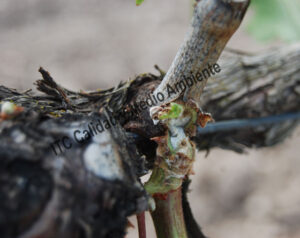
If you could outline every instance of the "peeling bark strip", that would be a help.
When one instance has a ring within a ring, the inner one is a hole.
[[[194,76],[193,74],[189,77],[184,76],[176,83],[174,88],[167,83],[167,95],[160,92],[157,93],[157,95],[150,93],[148,94],[138,101],[135,101],[127,106],[126,108],[116,112],[115,117],[118,120],[122,119],[122,117],[125,119],[131,118],[135,118],[138,114],[147,109],[158,105],[159,102],[164,103],[166,98],[165,97],[169,98],[173,95],[175,96],[179,94],[183,93],[190,88],[194,87],[197,83],[207,79],[221,72],[221,67],[216,63],[213,65],[207,65],[202,71],[198,71]]]
[[[201,0],[196,4],[194,15],[191,26],[186,36],[183,44],[179,50],[171,66],[163,80],[154,93],[155,95],[160,92],[164,94],[166,99],[164,102],[159,104],[160,105],[168,103],[180,97],[183,93],[172,95],[169,99],[166,95],[168,85],[174,88],[176,83],[178,83],[181,77],[190,77],[200,71],[209,64],[213,65],[218,59],[228,41],[239,26],[243,18],[250,1],[251,0]],[[199,98],[207,81],[207,79],[195,85],[193,88],[187,90],[186,99],[191,99],[198,103],[199,103]]]

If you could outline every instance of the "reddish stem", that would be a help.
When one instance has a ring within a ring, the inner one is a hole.
[[[141,212],[143,213],[137,214],[138,229],[139,233],[139,238],[146,238],[146,232],[145,217],[145,212]]]
[[[166,197],[160,196],[154,196],[155,201],[156,205],[156,209],[151,214],[153,219],[156,232],[158,238],[188,238],[187,234],[182,206],[181,187],[176,190],[170,191]]]

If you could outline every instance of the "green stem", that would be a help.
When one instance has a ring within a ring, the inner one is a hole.
[[[157,236],[157,238],[187,238],[187,234],[186,229],[183,212],[182,206],[181,191],[181,187],[176,190],[171,191],[163,197],[155,196],[154,197],[156,205],[156,209],[151,213],[155,228]]]

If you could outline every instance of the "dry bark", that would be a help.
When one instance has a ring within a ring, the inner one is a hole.
[[[259,54],[252,55],[237,53],[231,53],[225,52],[221,58],[220,63],[222,72],[209,80],[201,98],[201,106],[204,111],[211,113],[217,123],[212,123],[203,129],[199,128],[197,137],[194,138],[200,150],[216,147],[242,152],[245,147],[254,147],[271,146],[283,141],[286,137],[290,135],[300,121],[294,118],[299,118],[300,102],[299,94],[300,90],[300,45],[296,44],[266,51]],[[150,126],[144,122],[148,120],[147,114],[141,113],[135,121],[131,121],[124,126],[129,130],[141,134],[145,137],[153,137],[158,135],[157,131],[146,129]],[[135,101],[143,100],[145,94],[151,93],[152,84],[159,85],[159,79],[153,79],[153,83],[146,83],[134,97]],[[250,119],[263,118],[267,117],[266,119],[255,121],[244,121],[241,119]]]
[[[286,137],[290,135],[298,124],[299,120],[291,118],[299,118],[300,108],[300,68],[299,64],[300,56],[300,45],[296,44],[266,51],[256,55],[238,54],[231,54],[223,57],[221,62],[222,72],[214,79],[210,80],[206,88],[202,97],[203,110],[211,112],[216,121],[222,121],[268,117],[263,121],[261,120],[256,123],[244,122],[244,126],[234,128],[230,128],[230,123],[209,134],[205,133],[205,136],[199,134],[197,140],[199,148],[209,148],[216,146],[241,152],[243,151],[244,146],[253,147],[271,146],[283,141]],[[239,120],[234,122],[238,124]]]

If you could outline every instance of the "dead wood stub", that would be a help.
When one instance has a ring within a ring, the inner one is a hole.
[[[92,114],[88,115],[69,114],[57,119],[52,119],[33,112],[25,111],[20,117],[1,123],[0,149],[0,197],[4,202],[0,204],[0,225],[1,237],[63,237],[123,237],[127,223],[127,216],[147,209],[147,197],[137,178],[140,169],[143,162],[137,154],[134,144],[129,143],[122,128],[118,125],[87,141],[82,145],[74,144],[73,148],[55,157],[50,145],[54,140],[63,136],[68,136],[70,131],[75,128],[83,128],[91,121],[105,118],[105,115]],[[104,152],[109,152],[113,154],[114,160]],[[103,154],[96,154],[92,152],[104,150]],[[110,173],[106,173],[101,167],[105,167]]]

